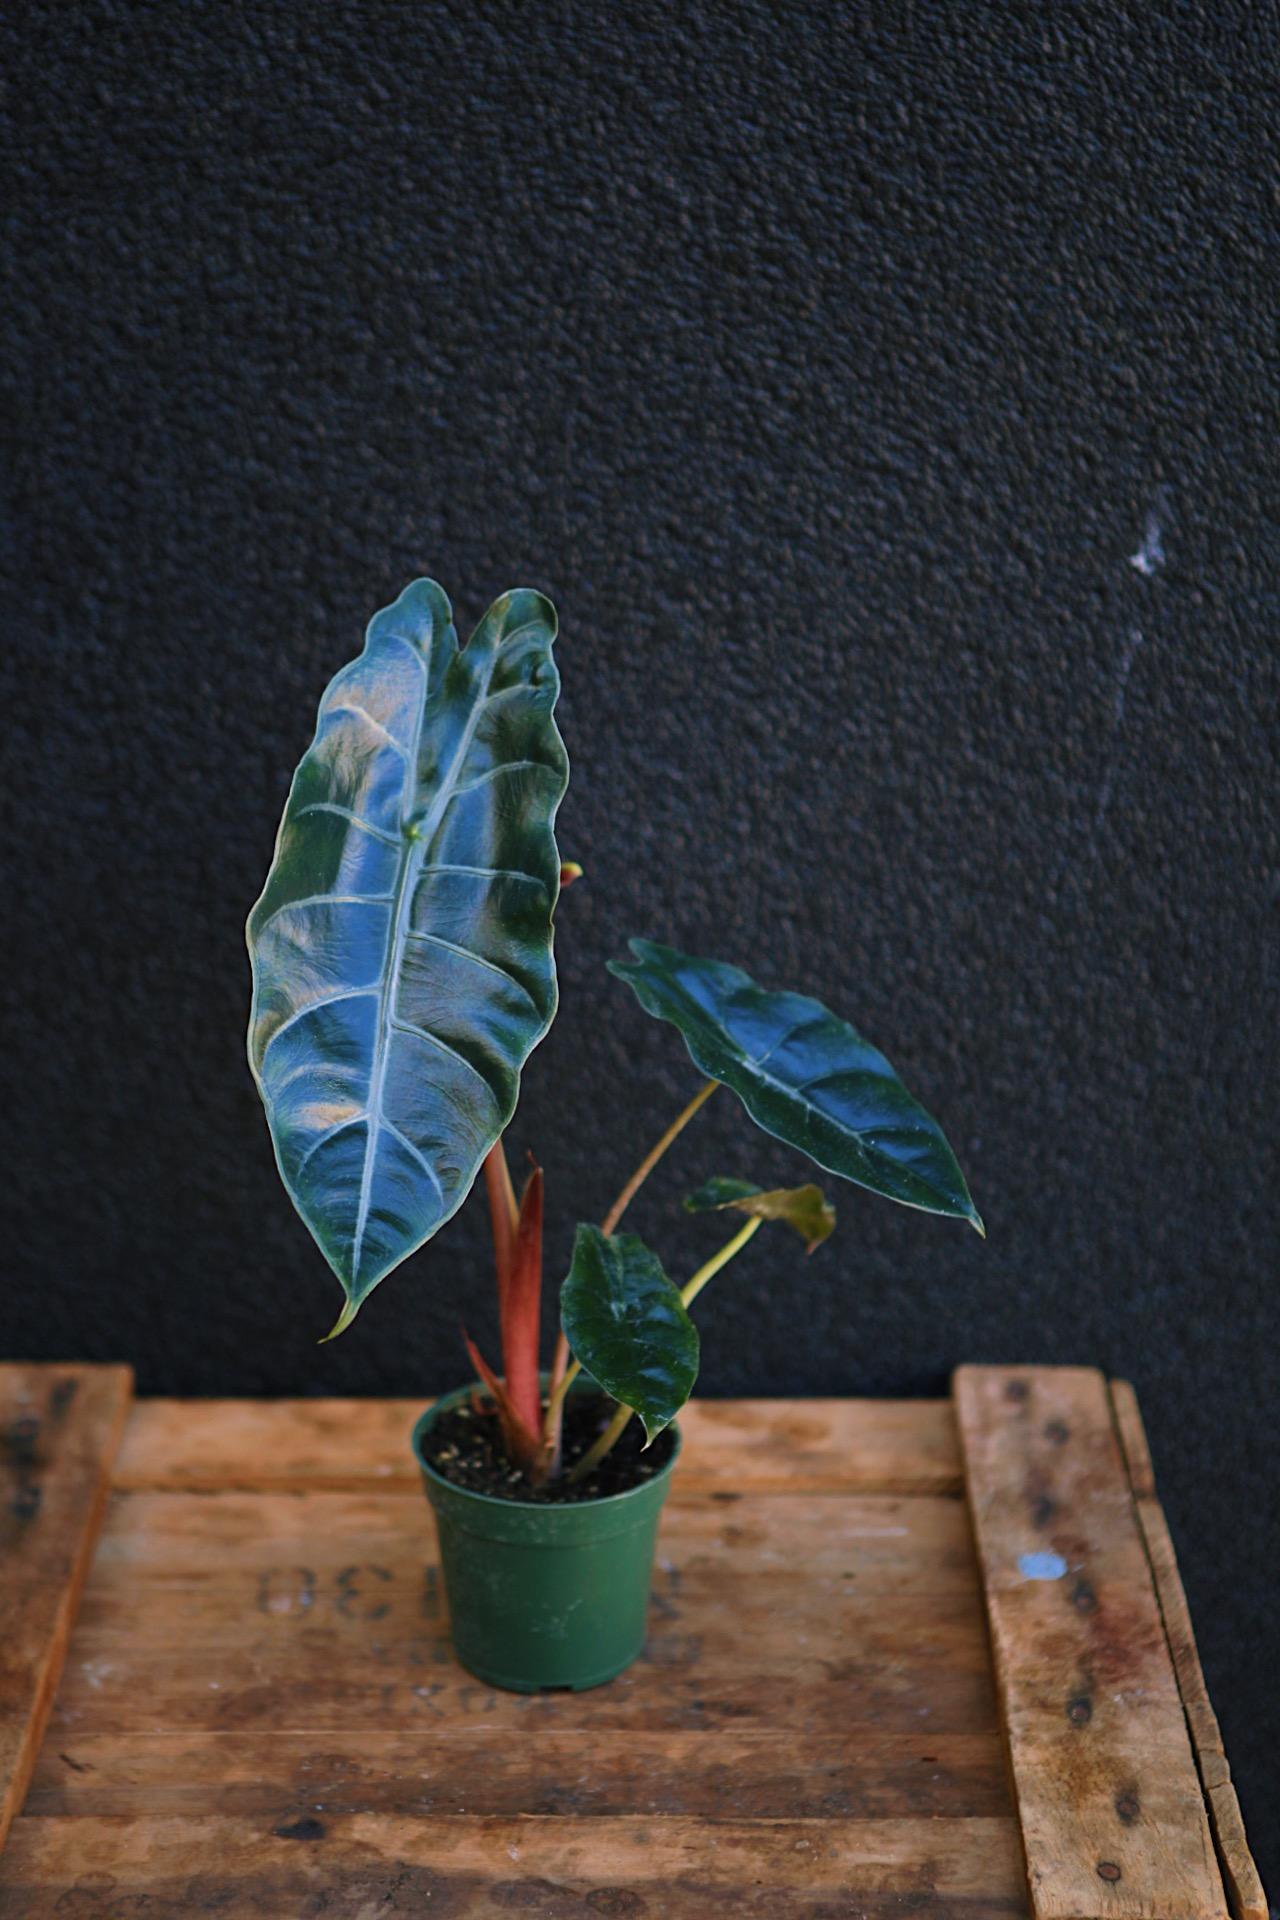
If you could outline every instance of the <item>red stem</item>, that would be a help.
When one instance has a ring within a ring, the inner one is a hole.
[[[464,1328],[463,1335],[468,1354],[477,1373],[494,1400],[509,1456],[536,1483],[542,1474],[545,1452],[540,1433],[529,1429],[515,1412],[502,1381],[489,1366]]]
[[[501,1330],[504,1385],[513,1410],[521,1423],[537,1434],[542,1419],[539,1355],[542,1270],[543,1172],[536,1164],[524,1191],[518,1213],[515,1244],[501,1308]]]
[[[500,1136],[485,1158],[483,1165],[491,1216],[500,1311],[503,1307],[511,1276],[518,1225],[518,1210],[502,1140]]]

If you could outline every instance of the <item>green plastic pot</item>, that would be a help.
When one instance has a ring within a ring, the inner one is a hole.
[[[659,1473],[628,1491],[595,1500],[560,1505],[500,1499],[453,1485],[425,1461],[422,1442],[438,1415],[478,1390],[470,1385],[441,1398],[418,1419],[412,1444],[435,1517],[455,1654],[464,1668],[489,1685],[523,1693],[549,1688],[590,1689],[614,1678],[635,1660],[643,1647],[657,1524],[681,1444],[677,1428],[671,1458]]]

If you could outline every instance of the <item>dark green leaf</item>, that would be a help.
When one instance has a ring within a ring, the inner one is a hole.
[[[700,1072],[731,1087],[761,1129],[799,1149],[824,1168],[898,1202],[928,1211],[963,1218],[984,1231],[956,1160],[939,1126],[902,1084],[884,1056],[818,1001],[795,994],[766,992],[739,969],[643,940],[632,940],[632,962],[610,962],[610,970],[631,985],[647,1012],[677,1025]]]
[[[563,1329],[576,1359],[609,1395],[639,1413],[649,1442],[669,1424],[689,1396],[698,1373],[699,1337],[676,1289],[657,1259],[636,1235],[606,1236],[592,1225],[578,1225],[570,1271],[562,1285],[560,1300]]]
[[[557,1008],[551,924],[561,871],[552,823],[567,781],[567,759],[555,723],[554,608],[531,589],[505,594],[491,606],[465,649],[459,649],[448,600],[435,582],[419,580],[371,621],[362,653],[336,676],[321,699],[316,734],[294,777],[266,886],[247,924],[254,981],[249,1053],[286,1187],[347,1295],[338,1332],[377,1283],[455,1213],[516,1104],[520,1070]]]
[[[691,1212],[732,1209],[765,1220],[779,1220],[790,1226],[805,1242],[806,1252],[811,1252],[833,1232],[836,1222],[835,1210],[815,1184],[808,1184],[792,1189],[763,1190],[751,1183],[728,1177],[713,1177],[685,1199],[684,1208]]]

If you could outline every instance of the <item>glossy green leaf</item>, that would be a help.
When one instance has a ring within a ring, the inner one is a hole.
[[[836,1211],[816,1185],[808,1184],[792,1189],[763,1190],[751,1183],[724,1176],[710,1178],[683,1202],[686,1211],[697,1212],[731,1209],[755,1218],[780,1221],[790,1226],[804,1240],[806,1252],[811,1252],[834,1232]]]
[[[345,1289],[339,1332],[374,1286],[454,1214],[517,1104],[520,1068],[553,1019],[557,998],[551,929],[561,870],[552,824],[567,781],[567,759],[553,717],[559,678],[551,655],[557,618],[544,596],[522,588],[495,600],[465,648],[459,648],[447,597],[434,582],[420,579],[371,621],[362,653],[335,676],[321,699],[316,734],[293,779],[266,886],[247,923],[254,986],[248,1050],[286,1188]]]
[[[677,1026],[699,1071],[733,1089],[762,1130],[799,1149],[823,1168],[898,1202],[927,1211],[967,1219],[981,1234],[984,1230],[958,1164],[939,1126],[903,1085],[884,1056],[818,1001],[794,993],[764,991],[740,969],[644,940],[632,940],[632,961],[609,963],[611,971],[631,985],[646,1011]]]
[[[669,1280],[656,1256],[634,1235],[607,1236],[592,1225],[578,1225],[570,1270],[561,1288],[560,1305],[564,1332],[579,1364],[610,1396],[639,1413],[650,1442],[671,1422],[692,1391],[699,1365],[698,1333],[681,1300],[679,1289]]]

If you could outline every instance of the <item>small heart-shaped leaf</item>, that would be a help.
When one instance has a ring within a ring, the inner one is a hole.
[[[671,1422],[692,1391],[699,1365],[699,1337],[674,1284],[669,1280],[656,1256],[634,1235],[605,1236],[596,1226],[584,1224],[577,1227],[572,1263],[560,1293],[563,1330],[581,1367],[612,1397],[640,1414],[649,1443]]]

